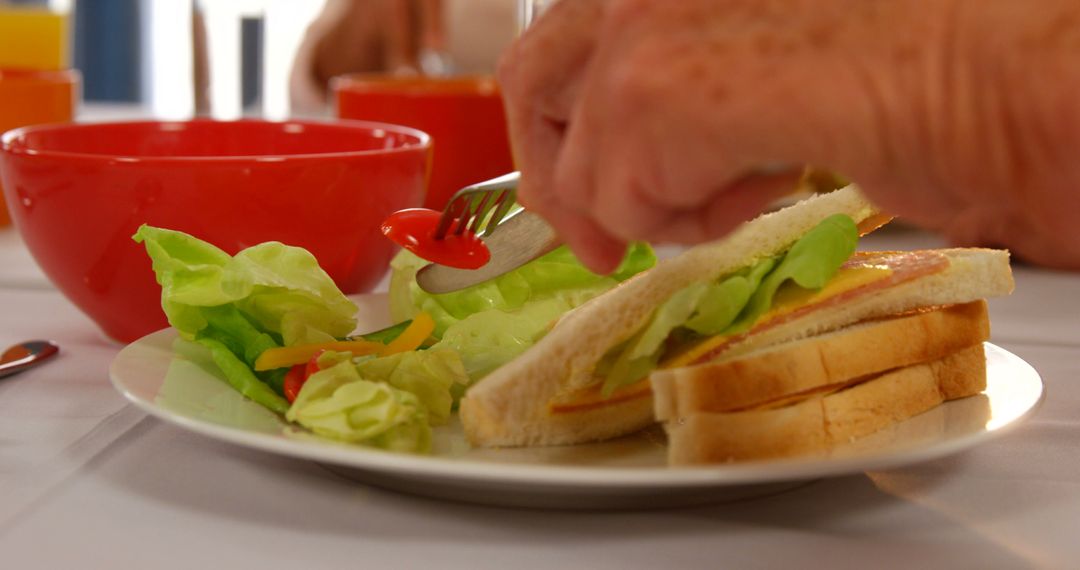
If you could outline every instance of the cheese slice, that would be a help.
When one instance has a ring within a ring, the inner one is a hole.
[[[764,324],[775,322],[782,317],[800,308],[818,304],[830,298],[877,281],[882,281],[891,276],[892,270],[886,266],[869,263],[842,267],[827,285],[819,290],[810,290],[799,287],[790,282],[778,290],[773,302],[772,308],[761,317],[758,322]],[[703,340],[689,348],[667,359],[660,364],[660,368],[671,368],[689,365],[732,339],[732,335],[717,335]]]

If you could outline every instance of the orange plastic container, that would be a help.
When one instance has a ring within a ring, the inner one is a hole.
[[[81,76],[77,70],[40,71],[0,69],[0,133],[19,127],[47,123],[69,122],[73,119],[81,93]],[[3,200],[0,200],[0,227],[10,224],[10,219]],[[3,192],[3,181],[0,179],[0,192]]]
[[[427,208],[441,209],[453,194],[462,187],[511,172],[514,168],[501,95],[495,80],[486,76],[431,77],[425,76],[407,77],[372,74],[355,74],[334,78],[331,82],[338,117],[399,124],[422,130],[432,136],[434,152],[431,176],[424,204]]]

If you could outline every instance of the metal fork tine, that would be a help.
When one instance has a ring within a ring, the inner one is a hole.
[[[484,229],[481,237],[485,237],[491,234],[499,223],[505,218],[514,202],[515,194],[514,190],[507,190],[502,192],[496,202],[494,210],[489,219]]]
[[[459,194],[453,197],[444,210],[433,237],[438,240],[445,238],[453,223],[460,211],[464,209],[465,204],[468,200],[468,196]]]
[[[498,191],[488,193],[470,228],[475,235],[481,235],[486,233],[496,225],[500,221],[488,215],[497,207],[500,206],[507,196],[510,190],[496,190]]]
[[[507,214],[513,203],[519,174],[515,172],[497,178],[466,187],[456,193],[444,209],[433,236],[436,240],[445,238],[449,234],[461,235],[467,230],[480,235],[490,235]]]
[[[483,192],[482,198],[480,197],[476,211],[467,229],[473,234],[477,234],[481,226],[486,220],[487,215],[501,192]]]
[[[454,235],[462,235],[470,224],[479,206],[483,199],[483,196],[476,194],[470,195],[465,208],[459,217],[456,225],[453,230]]]

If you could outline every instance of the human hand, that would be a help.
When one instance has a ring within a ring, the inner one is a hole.
[[[870,197],[887,210],[963,242],[1011,246],[1020,256],[1049,265],[1080,267],[1080,169],[1067,150],[1080,148],[1080,116],[1068,96],[1080,87],[1080,61],[1074,47],[1080,32],[1067,17],[1080,15],[1080,7],[1065,0],[1045,2],[1037,12],[1011,0],[866,2],[862,0],[577,0],[559,3],[526,33],[505,56],[500,72],[517,162],[524,175],[519,198],[550,221],[587,265],[600,271],[612,269],[628,239],[693,243],[721,236],[793,186],[797,174],[761,173],[776,164],[813,164],[834,169],[859,183]]]
[[[303,107],[318,109],[325,98],[327,86],[332,77],[348,73],[369,72],[412,74],[427,71],[425,64],[432,64],[431,58],[444,55],[446,39],[442,18],[444,0],[329,0],[320,14],[307,31],[294,61],[291,82],[292,97]]]

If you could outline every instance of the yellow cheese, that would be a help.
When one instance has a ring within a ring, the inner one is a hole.
[[[65,69],[69,67],[68,40],[66,17],[62,14],[40,9],[12,8],[0,8],[0,69],[51,70]]]
[[[829,298],[876,281],[886,278],[893,272],[890,268],[874,266],[857,266],[840,269],[830,282],[820,290],[810,290],[799,287],[790,282],[779,289],[774,297],[773,307],[756,322],[763,324],[803,307],[821,302]],[[725,335],[718,335],[706,339],[662,363],[661,368],[674,368],[688,365],[728,341],[731,336]]]

